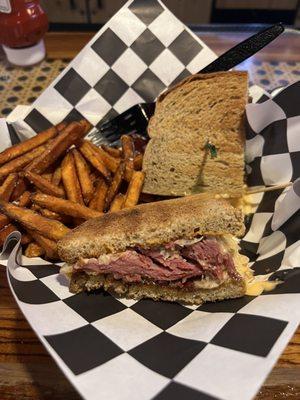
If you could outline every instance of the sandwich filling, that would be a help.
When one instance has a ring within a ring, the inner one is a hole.
[[[183,288],[192,286],[210,289],[218,286],[229,279],[238,280],[242,279],[237,267],[237,257],[244,257],[238,254],[238,247],[236,242],[230,237],[201,236],[191,240],[180,239],[163,245],[146,249],[139,246],[130,248],[123,252],[103,255],[98,258],[80,259],[75,265],[63,267],[63,272],[67,274],[79,272],[84,272],[90,275],[95,275],[102,274],[112,276],[115,280],[120,280],[126,283],[145,283],[149,282],[161,285],[169,285]]]

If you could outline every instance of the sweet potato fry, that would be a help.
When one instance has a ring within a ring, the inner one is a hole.
[[[22,232],[21,243],[22,245],[26,245],[32,242],[33,239],[32,238],[29,234],[23,233]]]
[[[50,173],[43,173],[42,176],[44,179],[50,182],[52,182],[52,175],[54,174]]]
[[[85,135],[85,129],[84,125],[79,122],[72,122],[64,129],[61,132],[58,136],[54,138],[52,142],[47,146],[45,151],[40,156],[36,158],[35,162],[30,165],[27,169],[33,172],[38,173],[42,173],[47,170],[48,167],[54,164],[54,163],[71,145],[82,139]]]
[[[64,194],[65,195],[63,190],[57,186],[51,183],[51,182],[40,175],[37,174],[29,171],[24,172],[25,179],[26,177],[30,183],[31,183],[38,189],[42,192],[47,194],[56,196],[57,197],[64,197]]]
[[[107,194],[105,200],[105,204],[104,208],[106,212],[109,208],[111,203],[118,192],[119,189],[124,175],[125,169],[125,164],[123,161],[119,166],[108,189]]]
[[[16,173],[13,173],[9,174],[3,183],[0,187],[0,198],[6,201],[9,201],[13,191],[17,183],[18,179],[18,174]]]
[[[85,220],[98,217],[102,215],[102,212],[97,211],[89,208],[83,205],[75,203],[69,200],[62,199],[40,193],[36,193],[31,196],[33,203],[46,208],[59,214],[68,215],[77,218],[81,218]]]
[[[123,206],[123,208],[127,208],[135,206],[138,202],[139,196],[141,192],[144,181],[144,177],[145,177],[144,173],[141,171],[134,171],[130,182],[128,187],[125,200]]]
[[[46,237],[53,240],[58,240],[62,238],[62,237],[71,230],[61,223],[60,222],[48,219],[31,210],[24,208],[19,207],[11,203],[8,203],[0,199],[0,211],[7,216],[12,219],[18,222],[27,229],[30,229],[41,234]]]
[[[131,168],[127,166],[126,166],[124,175],[124,179],[128,182],[130,182],[132,177],[133,171],[134,171],[133,168]]]
[[[92,126],[87,120],[81,120],[80,123],[83,127],[85,134],[85,135],[91,130]]]
[[[88,141],[83,141],[89,143],[90,149],[91,147],[94,151],[94,154],[99,156],[98,157],[111,172],[115,173],[121,161],[121,160],[112,156],[101,148],[92,143]]]
[[[18,200],[18,206],[21,207],[26,207],[30,204],[31,200],[30,197],[31,195],[29,191],[25,191],[20,197]]]
[[[0,230],[0,246],[2,247],[6,239],[9,234],[15,231],[20,231],[20,228],[11,223],[9,223]],[[22,244],[26,244],[31,242],[29,241],[33,240],[27,235],[22,234],[21,243]]]
[[[58,186],[61,182],[62,177],[61,174],[61,166],[60,166],[56,168],[53,174],[52,178],[52,182],[53,184]]]
[[[45,143],[50,139],[56,136],[65,124],[60,124],[55,127],[55,126],[37,134],[37,135],[29,139],[15,145],[7,149],[0,153],[0,165],[8,162],[15,158],[20,156],[36,148]]]
[[[93,171],[90,175],[90,180],[91,180],[93,184],[94,186],[94,184],[97,180],[99,177],[98,173],[94,171],[94,173]]]
[[[39,246],[43,249],[47,258],[54,259],[58,259],[57,249],[57,245],[55,241],[49,239],[32,230],[28,230],[28,232]]]
[[[121,139],[122,147],[122,154],[123,158],[127,163],[128,159],[132,161],[134,157],[134,143],[132,137],[128,135],[122,135]]]
[[[30,202],[30,192],[27,191],[23,193],[18,200],[18,206],[22,207],[26,207]],[[10,223],[10,219],[5,215],[4,214],[0,214],[0,229],[2,229],[7,225]]]
[[[57,213],[46,208],[40,208],[38,211],[40,214],[47,218],[59,221],[65,224],[65,223],[69,223],[68,219],[64,216]]]
[[[106,195],[108,190],[108,186],[104,180],[100,178],[98,182],[97,183],[96,189],[92,198],[89,204],[89,208],[102,212],[104,209]]]
[[[122,152],[120,149],[113,147],[112,147],[105,145],[101,145],[101,148],[107,153],[116,158],[121,158]]]
[[[133,165],[135,170],[140,170],[142,169],[143,155],[140,153],[136,155],[133,160]]]
[[[94,190],[93,183],[90,177],[90,169],[87,163],[78,150],[74,149],[71,150],[71,151],[73,155],[76,167],[77,174],[79,181],[83,197],[85,204],[88,204],[93,194]]]
[[[66,194],[67,198],[75,203],[84,204],[80,186],[76,171],[75,162],[72,153],[69,152],[63,160],[62,165],[62,180]]]
[[[10,223],[10,219],[5,215],[4,214],[0,214],[0,230],[4,228],[4,227]]]
[[[111,204],[109,212],[116,212],[121,210],[123,206],[124,199],[124,195],[120,193],[118,194],[117,194]]]
[[[122,156],[126,166],[126,175],[127,181],[130,181],[131,179],[134,167],[133,161],[134,155],[134,143],[132,137],[128,135],[124,135],[121,137],[122,149]]]
[[[45,253],[44,249],[37,243],[36,242],[32,242],[31,244],[30,242],[25,251],[25,256],[29,258],[42,257]]]
[[[87,160],[92,164],[95,169],[101,173],[106,180],[110,180],[111,176],[110,172],[102,160],[93,149],[89,141],[83,141],[79,148],[79,149],[81,153],[85,158]]]
[[[59,133],[64,129],[66,128],[67,124],[66,122],[62,122],[56,125],[56,129],[57,129]]]
[[[41,207],[36,204],[31,204],[30,209],[34,211],[36,211],[40,213]]]
[[[135,170],[141,170],[142,168],[143,156],[142,154],[138,154],[134,157],[133,162],[133,168],[130,165],[126,165],[126,168],[124,177],[127,182],[130,182],[133,173],[133,169]]]
[[[25,154],[6,163],[0,167],[0,179],[10,174],[10,173],[14,173],[23,170],[23,168],[33,160],[40,156],[40,155],[44,153],[46,146],[47,145],[42,145]]]
[[[10,200],[10,201],[14,201],[19,199],[21,195],[25,192],[27,188],[25,180],[23,177],[19,176],[15,187],[11,195]]]
[[[30,205],[30,193],[27,191],[23,193],[18,200],[18,203],[19,207],[26,207],[29,203]],[[2,229],[7,225],[10,223],[10,219],[5,215],[4,214],[0,214],[0,229]]]
[[[8,235],[13,232],[19,230],[16,226],[10,223],[0,230],[0,246],[2,247]]]

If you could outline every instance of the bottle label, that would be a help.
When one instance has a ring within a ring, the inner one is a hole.
[[[0,0],[0,12],[7,13],[11,13],[12,7],[11,9],[11,4],[10,0]]]

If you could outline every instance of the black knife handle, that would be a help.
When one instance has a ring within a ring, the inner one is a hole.
[[[214,61],[200,71],[198,72],[205,73],[223,71],[229,70],[239,64],[253,55],[275,39],[277,37],[284,31],[284,26],[280,23],[278,23],[257,33],[252,36],[229,50],[223,54]]]

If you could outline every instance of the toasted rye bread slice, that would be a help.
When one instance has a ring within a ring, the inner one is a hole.
[[[198,74],[187,78],[177,85],[164,93],[158,98],[154,116],[150,119],[148,130],[151,139],[147,145],[143,161],[143,169],[146,175],[143,192],[152,194],[180,196],[207,191],[218,193],[227,193],[234,197],[242,196],[244,180],[244,146],[245,142],[244,121],[245,106],[248,98],[248,77],[246,72],[231,71],[208,74]],[[208,141],[215,145],[217,149],[217,157],[211,158],[209,152],[205,147]]]
[[[246,285],[244,280],[228,280],[218,287],[211,289],[199,289],[193,288],[188,290],[184,290],[179,288],[159,285],[150,283],[133,283],[129,284],[105,275],[90,275],[83,273],[77,273],[72,275],[70,282],[70,292],[77,293],[84,291],[89,291],[101,288],[118,296],[126,297],[132,299],[150,298],[154,300],[175,301],[190,304],[200,305],[205,302],[222,300],[241,297],[245,295]]]
[[[58,251],[60,258],[71,265],[80,258],[97,258],[103,254],[122,252],[131,247],[138,246],[147,248],[183,238],[192,238],[197,234],[204,234],[219,235],[227,233],[237,236],[244,234],[244,228],[242,211],[231,206],[228,201],[221,199],[215,199],[209,194],[199,194],[191,196],[140,205],[129,209],[125,209],[119,212],[106,214],[101,217],[90,220],[75,229],[58,242]]]

